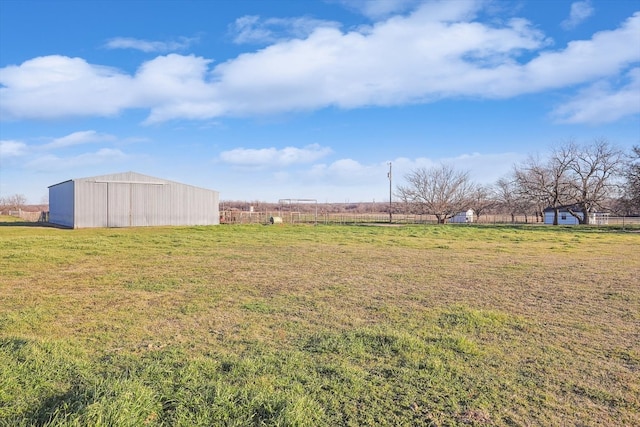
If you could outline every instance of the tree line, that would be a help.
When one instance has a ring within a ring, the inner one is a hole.
[[[19,194],[14,194],[12,195],[0,197],[0,211],[6,210],[15,211],[23,208],[26,204],[27,200],[26,196]]]
[[[582,224],[589,224],[591,212],[610,212],[624,216],[640,215],[640,146],[634,146],[630,153],[625,153],[604,139],[599,139],[588,144],[580,145],[573,141],[566,142],[555,148],[546,156],[532,155],[522,162],[514,165],[511,172],[492,185],[480,185],[471,180],[468,171],[457,170],[454,166],[445,164],[430,168],[418,168],[405,175],[405,184],[396,187],[395,195],[404,204],[407,212],[434,215],[441,224],[461,212],[472,208],[478,217],[489,210],[500,211],[511,215],[512,219],[517,215],[535,215],[537,220],[544,217],[544,209],[551,209],[554,214],[554,224],[558,224],[559,211],[564,208]]]
[[[620,216],[640,216],[640,146],[633,146],[629,153],[622,151],[603,138],[588,144],[580,145],[571,140],[553,149],[546,156],[530,155],[524,161],[514,165],[509,173],[490,185],[482,185],[472,181],[468,171],[458,170],[454,166],[445,164],[430,168],[418,168],[405,175],[405,184],[397,186],[394,193],[399,203],[376,202],[370,203],[332,203],[302,204],[294,209],[303,212],[316,210],[320,213],[358,213],[381,212],[403,213],[435,216],[441,224],[457,214],[472,209],[478,218],[489,212],[507,214],[515,221],[515,216],[535,216],[536,222],[544,219],[544,210],[550,208],[554,213],[554,224],[558,223],[559,209],[565,209],[582,224],[588,224],[593,212],[607,212]],[[255,201],[249,203],[242,201],[223,201],[220,209],[248,210],[251,205],[256,211],[280,209],[278,204]],[[16,194],[0,198],[0,211],[25,209],[26,200],[25,195]]]

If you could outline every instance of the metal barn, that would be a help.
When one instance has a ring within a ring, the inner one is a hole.
[[[169,225],[219,225],[219,192],[131,172],[105,175],[68,180],[49,187],[49,223],[72,228],[152,226]]]

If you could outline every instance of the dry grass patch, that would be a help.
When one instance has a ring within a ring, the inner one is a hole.
[[[210,227],[77,230],[0,226],[0,425],[77,425],[88,424],[180,425],[640,425],[640,349],[640,264],[638,235],[587,228],[429,226],[387,227],[321,226],[224,226]]]

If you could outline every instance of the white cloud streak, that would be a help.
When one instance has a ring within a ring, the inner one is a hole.
[[[383,19],[395,14],[403,14],[422,5],[423,8],[430,8],[430,11],[439,17],[444,16],[442,12],[445,11],[444,15],[449,15],[450,11],[465,10],[464,15],[467,15],[467,11],[471,9],[469,5],[474,0],[456,0],[458,1],[437,0],[428,2],[423,0],[337,0],[342,4],[348,8],[356,11],[373,20]]]
[[[608,81],[599,81],[581,91],[570,101],[554,109],[552,115],[559,123],[577,123],[598,124],[612,122],[631,115],[640,114],[640,68],[635,68],[628,73],[628,83],[621,87],[615,89]]]
[[[469,172],[472,180],[482,184],[491,184],[509,172],[514,164],[524,159],[524,154],[509,153],[482,154],[478,153],[462,154],[456,157],[435,159],[425,157],[413,158],[413,159],[401,157],[392,160],[393,171],[392,176],[394,187],[404,181],[404,176],[411,171],[420,168],[430,168],[442,164],[452,164],[456,169]],[[305,183],[321,183],[342,186],[361,186],[370,187],[373,182],[384,182],[389,168],[388,162],[369,164],[364,164],[352,159],[340,159],[328,164],[315,164],[309,170],[300,172],[299,180]]]
[[[253,53],[246,53],[212,68],[211,60],[193,55],[169,54],[144,62],[134,74],[88,63],[84,59],[59,56],[40,57],[0,69],[0,116],[10,120],[55,118],[73,116],[113,116],[127,109],[148,109],[147,124],[176,119],[205,120],[219,117],[273,114],[336,107],[348,109],[369,106],[393,106],[430,102],[441,99],[465,97],[497,99],[591,84],[603,79],[616,79],[640,61],[640,50],[628,48],[640,38],[640,12],[627,19],[619,28],[594,34],[590,39],[570,42],[564,49],[549,50],[549,41],[525,19],[514,19],[499,27],[469,20],[479,5],[472,1],[429,2],[408,16],[395,16],[366,28],[345,32],[329,27],[315,27],[307,37],[279,41]],[[625,104],[619,107],[620,114],[635,114],[635,105]],[[625,88],[612,86],[607,93],[625,92]],[[533,59],[524,62],[519,60],[524,52]]]
[[[561,23],[561,27],[566,30],[570,30],[575,28],[583,22],[588,18],[594,13],[594,9],[591,5],[590,1],[578,1],[571,4],[570,16],[565,20]]]
[[[62,157],[51,154],[37,157],[25,164],[25,168],[33,170],[49,172],[54,171],[59,171],[81,167],[94,166],[107,163],[114,164],[125,160],[129,157],[119,149],[103,148],[95,152],[89,153],[85,153],[74,156],[66,157]]]
[[[5,158],[14,157],[18,157],[24,155],[27,151],[27,146],[24,142],[13,140],[0,140],[0,159]]]
[[[254,149],[238,148],[231,150],[222,152],[219,157],[223,162],[231,164],[236,166],[267,167],[288,166],[296,164],[300,164],[311,163],[330,154],[333,151],[327,147],[322,147],[317,144],[312,144],[302,148],[292,147],[287,147],[280,149],[272,148]]]
[[[230,32],[232,35],[234,43],[240,44],[249,43],[263,44],[280,42],[294,38],[303,39],[307,37],[315,30],[320,27],[338,28],[340,24],[332,21],[320,20],[307,17],[289,18],[275,18],[261,19],[261,17],[254,15],[248,15],[237,19],[230,27]]]
[[[0,140],[0,159],[5,160],[20,157],[24,168],[41,172],[62,171],[79,167],[91,167],[97,165],[127,160],[131,157],[118,149],[106,147],[99,148],[91,152],[78,152],[78,147],[85,144],[108,143],[118,142],[118,138],[113,135],[97,132],[92,130],[74,132],[65,136],[56,138],[47,138],[50,142],[42,144],[30,144],[26,142],[13,140]]]
[[[177,40],[169,41],[154,41],[125,37],[118,37],[110,39],[106,42],[105,47],[109,49],[133,49],[148,53],[164,53],[184,50],[188,48],[191,44],[197,40],[196,38],[190,38],[182,37]]]
[[[116,141],[116,137],[112,135],[99,133],[93,130],[89,130],[87,131],[78,131],[62,137],[53,139],[50,143],[45,144],[40,148],[49,149],[55,149],[91,143]]]

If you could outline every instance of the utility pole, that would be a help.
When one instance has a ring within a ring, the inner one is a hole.
[[[389,223],[392,223],[392,163],[390,162],[388,163],[389,167],[388,177],[389,181]]]

